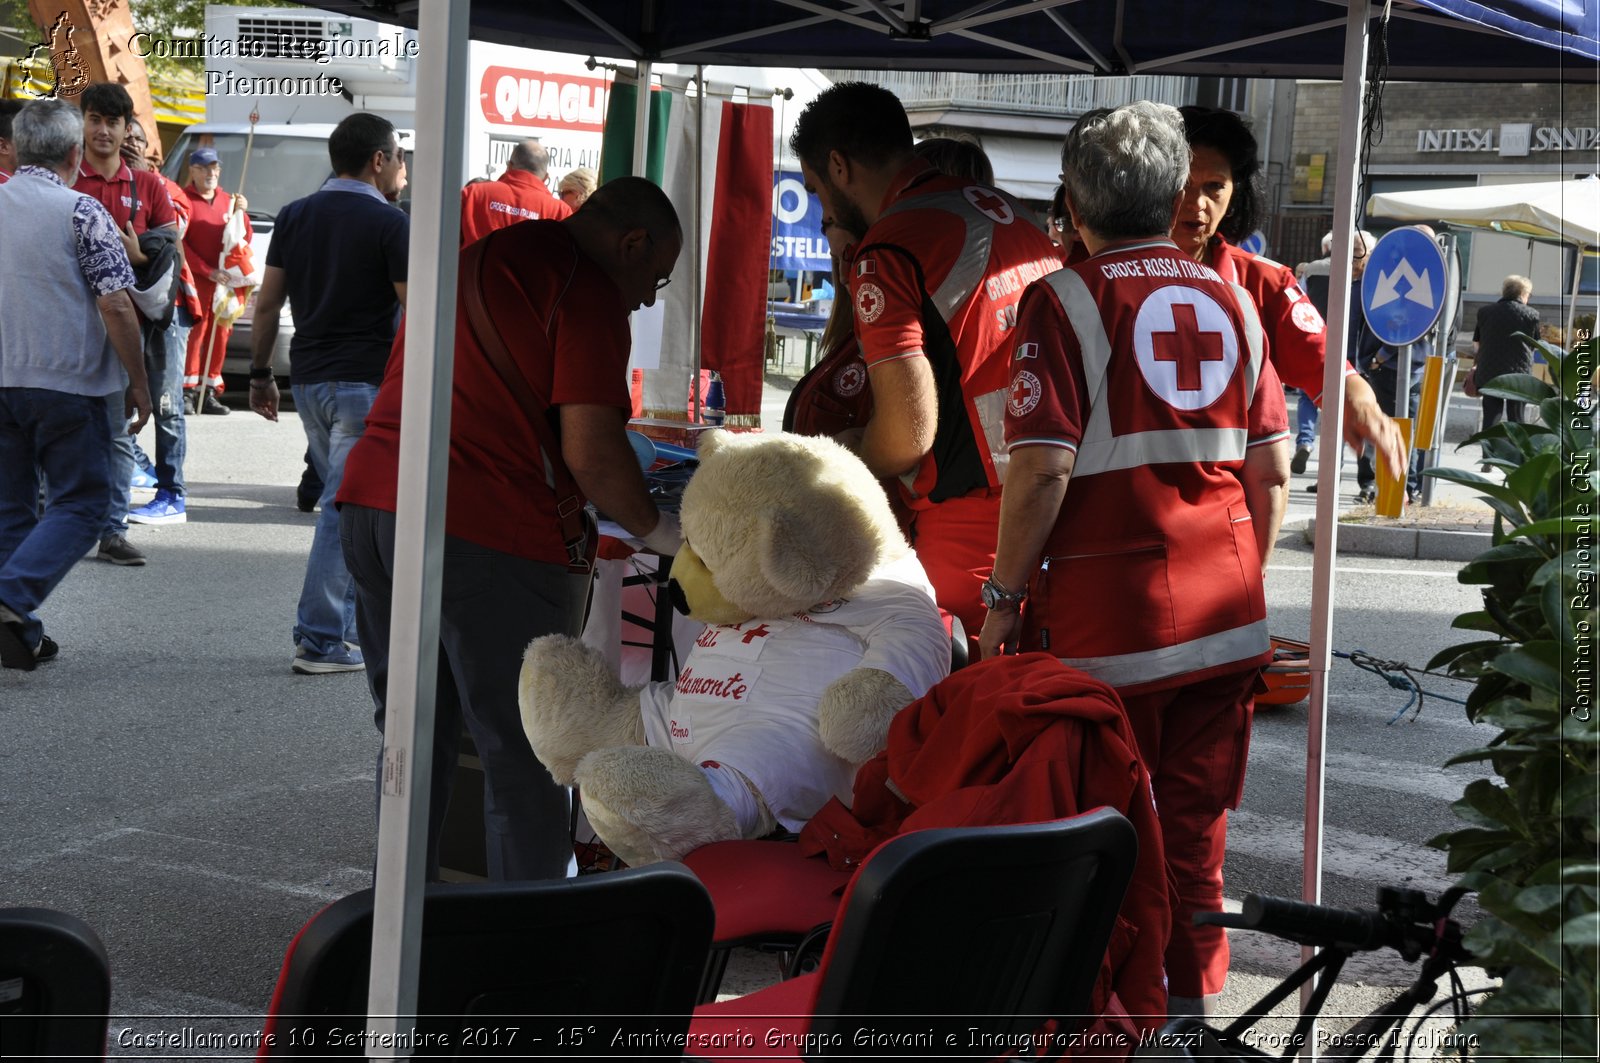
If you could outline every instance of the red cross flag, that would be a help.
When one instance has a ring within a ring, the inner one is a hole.
[[[247,230],[244,211],[232,210],[224,226],[221,257],[218,268],[228,275],[228,282],[217,284],[213,293],[212,307],[218,328],[230,326],[242,315],[251,294],[260,283],[260,276],[254,261]]]

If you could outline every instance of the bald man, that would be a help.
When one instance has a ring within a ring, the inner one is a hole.
[[[561,220],[571,215],[572,209],[551,193],[546,184],[549,167],[549,154],[538,139],[528,139],[516,144],[508,158],[506,171],[496,181],[483,181],[470,184],[462,190],[461,244],[466,247],[494,230],[527,220]]]

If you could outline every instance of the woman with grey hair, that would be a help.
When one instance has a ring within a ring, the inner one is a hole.
[[[1062,152],[1066,208],[1090,257],[1030,285],[1019,308],[1004,430],[1009,458],[994,571],[982,590],[989,612],[979,642],[985,658],[1011,649],[1046,651],[1117,690],[1153,787],[1167,869],[1177,886],[1165,964],[1172,1014],[1198,1011],[1221,991],[1229,957],[1221,929],[1191,925],[1194,912],[1220,910],[1227,811],[1241,795],[1255,683],[1270,654],[1262,575],[1287,502],[1289,433],[1282,389],[1264,354],[1260,322],[1246,293],[1186,255],[1167,237],[1189,172],[1189,147],[1176,109],[1143,102],[1084,116],[1067,137]]]

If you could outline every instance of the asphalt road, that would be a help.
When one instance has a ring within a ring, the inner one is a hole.
[[[304,921],[326,903],[369,884],[374,842],[373,769],[378,740],[362,675],[301,677],[290,673],[292,622],[314,518],[294,508],[304,437],[292,412],[273,425],[237,408],[232,416],[191,418],[189,523],[133,531],[149,566],[123,569],[86,558],[52,596],[43,613],[61,659],[32,673],[0,672],[0,757],[2,904],[50,906],[85,918],[105,941],[113,966],[113,1054],[131,1053],[118,1039],[181,1023],[201,1029],[250,1030],[268,1002],[284,948]],[[1448,806],[1476,772],[1440,764],[1489,736],[1466,722],[1460,706],[1430,698],[1420,715],[1390,723],[1405,697],[1346,663],[1336,663],[1331,677],[1324,898],[1342,906],[1368,906],[1378,885],[1412,885],[1434,892],[1449,884],[1443,855],[1423,847],[1429,837],[1454,825]],[[1475,592],[1455,582],[1456,564],[1346,557],[1338,565],[1335,645],[1420,665],[1458,638],[1449,621],[1475,605]],[[1303,705],[1258,714],[1245,800],[1233,822],[1227,870],[1229,899],[1251,892],[1299,895],[1307,713]],[[1304,638],[1309,628],[1311,550],[1286,533],[1271,569],[1267,593],[1275,632]],[[1295,947],[1234,933],[1235,965],[1223,1007],[1237,1011],[1294,966]],[[1362,1012],[1410,978],[1398,960],[1355,964],[1329,1011]],[[771,977],[771,959],[752,955],[737,964],[728,985],[743,991]],[[1434,679],[1428,688],[1460,698],[1459,684]]]

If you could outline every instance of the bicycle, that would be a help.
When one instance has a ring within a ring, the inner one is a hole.
[[[1179,1017],[1166,1022],[1152,1043],[1138,1050],[1137,1057],[1226,1061],[1277,1058],[1286,1062],[1301,1052],[1345,962],[1355,953],[1392,949],[1410,964],[1423,960],[1417,980],[1394,1000],[1379,1007],[1343,1034],[1318,1034],[1319,1056],[1331,1062],[1360,1060],[1377,1047],[1376,1063],[1392,1059],[1401,1041],[1397,1028],[1417,1007],[1433,999],[1439,978],[1449,975],[1452,991],[1445,1000],[1422,1014],[1424,1020],[1444,1006],[1453,1006],[1457,1025],[1466,1018],[1466,999],[1485,990],[1466,990],[1455,969],[1472,958],[1462,944],[1462,927],[1448,915],[1466,891],[1452,888],[1434,902],[1418,889],[1379,888],[1376,910],[1344,910],[1276,897],[1247,895],[1240,913],[1201,913],[1195,917],[1197,923],[1263,932],[1320,950],[1240,1016],[1219,1030],[1197,1017]],[[1288,1038],[1265,1038],[1250,1031],[1280,1003],[1320,974],[1306,1007]],[[1285,1047],[1278,1057],[1250,1043],[1252,1039]],[[1406,1039],[1406,1058],[1411,1056],[1411,1042]],[[1465,1042],[1456,1046],[1464,1055]]]

